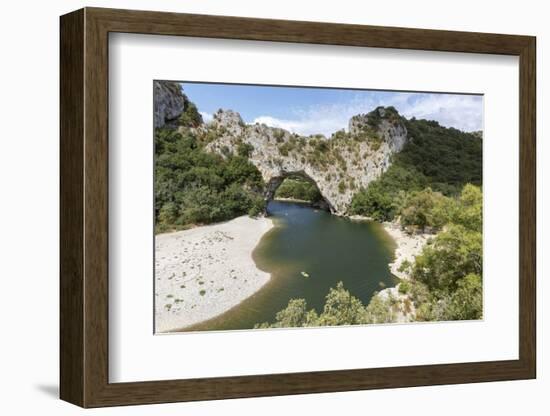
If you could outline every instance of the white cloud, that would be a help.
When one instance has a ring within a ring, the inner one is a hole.
[[[480,96],[431,94],[406,107],[400,110],[403,115],[408,118],[414,117],[437,121],[441,124],[448,127],[454,127],[464,131],[470,131],[481,130],[483,127],[483,102]]]
[[[321,134],[328,136],[340,129],[347,129],[349,119],[354,115],[368,112],[379,106],[394,106],[403,115],[408,118],[414,117],[437,121],[444,126],[457,128],[466,131],[482,130],[483,104],[481,97],[477,96],[441,94],[424,94],[420,95],[403,93],[393,93],[385,95],[381,94],[365,98],[360,96],[350,102],[330,105],[316,106],[292,110],[295,117],[284,119],[278,118],[268,115],[263,115],[254,119],[253,123],[263,123],[269,126],[282,128],[302,135]]]
[[[260,116],[253,120],[252,124],[259,123],[274,127],[282,128],[291,132],[302,135],[319,134],[323,134],[329,136],[334,132],[347,126],[347,120],[345,121],[338,118],[315,117],[315,116],[292,120],[281,119],[270,116]]]
[[[201,111],[199,112],[202,117],[202,118],[205,123],[209,123],[213,119],[213,115],[207,112],[203,112]]]

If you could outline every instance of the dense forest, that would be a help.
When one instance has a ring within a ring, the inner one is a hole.
[[[350,208],[350,213],[364,215],[380,221],[390,221],[397,217],[407,204],[411,204],[411,199],[418,198],[417,193],[428,188],[437,193],[448,196],[457,196],[468,182],[479,187],[482,183],[482,141],[478,135],[440,126],[436,121],[419,120],[413,119],[405,121],[409,137],[409,141],[401,152],[394,155],[391,167],[378,179],[370,183],[367,189],[362,189],[354,195]]]
[[[322,198],[321,194],[315,185],[310,181],[299,178],[286,178],[280,185],[275,194],[275,198],[283,198],[308,202],[313,203],[319,202]]]
[[[225,158],[205,150],[206,143],[193,134],[191,128],[202,121],[195,105],[189,105],[178,121],[179,128],[158,128],[155,132],[155,225],[156,232],[183,229],[191,225],[197,225],[228,220],[238,216],[247,214],[254,216],[264,213],[265,205],[263,195],[264,185],[262,177],[257,168],[250,162],[245,154],[230,155]]]

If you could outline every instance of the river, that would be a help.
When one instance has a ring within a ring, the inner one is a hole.
[[[272,201],[268,204],[267,213],[274,219],[275,227],[265,234],[253,254],[254,260],[259,268],[272,274],[270,281],[256,293],[234,308],[215,318],[186,329],[191,331],[202,330],[219,330],[252,329],[255,324],[267,321],[273,322],[277,312],[285,308],[289,300],[295,298],[305,298],[309,307],[321,312],[329,289],[336,286],[339,281],[343,282],[345,288],[364,303],[368,303],[374,292],[395,284],[395,279],[389,271],[388,265],[391,261],[395,244],[379,223],[371,222],[355,222],[303,204],[278,201]]]

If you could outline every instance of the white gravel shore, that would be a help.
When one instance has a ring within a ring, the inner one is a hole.
[[[398,270],[405,260],[413,263],[416,256],[420,254],[423,248],[430,238],[435,237],[435,234],[425,233],[417,233],[409,234],[402,230],[399,224],[391,222],[384,222],[383,226],[386,231],[394,240],[397,246],[395,253],[395,258],[393,262],[389,264],[391,273],[401,279],[407,279],[410,277],[405,273]]]
[[[423,248],[429,240],[435,236],[435,234],[427,233],[417,233],[409,234],[401,229],[400,224],[393,222],[384,222],[382,224],[387,233],[392,237],[397,246],[394,255],[394,260],[389,266],[391,273],[398,277],[399,279],[406,280],[410,278],[406,272],[399,271],[400,267],[405,260],[414,263],[415,257],[421,253]],[[391,322],[404,323],[415,321],[416,317],[416,311],[415,306],[410,294],[406,293],[400,293],[399,287],[402,283],[398,283],[395,287],[386,288],[375,295],[384,300],[393,298],[391,310],[393,317]]]
[[[228,310],[253,294],[269,281],[270,274],[258,269],[251,255],[263,235],[273,227],[272,219],[265,218],[253,218],[242,216],[227,222],[194,228],[182,231],[156,235],[155,240],[155,328],[157,333],[173,331],[210,319]]]

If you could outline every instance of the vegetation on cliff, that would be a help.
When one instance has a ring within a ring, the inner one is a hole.
[[[197,136],[203,141],[208,142],[208,149],[224,156],[235,154],[247,154],[250,161],[257,166],[267,184],[280,183],[280,179],[297,174],[304,174],[312,180],[329,205],[332,212],[338,215],[345,215],[353,196],[361,186],[365,188],[389,167],[391,156],[401,150],[407,139],[407,133],[403,118],[391,107],[379,107],[369,113],[356,115],[350,119],[348,131],[340,130],[328,137],[319,134],[307,136],[302,136],[277,127],[271,127],[264,124],[245,124],[237,111],[229,110],[219,110],[214,114],[211,122],[197,129]],[[276,191],[269,185],[268,192]]]
[[[437,204],[438,195],[454,196],[460,193],[464,185],[468,183],[481,186],[482,180],[482,141],[479,135],[462,132],[453,128],[446,128],[433,121],[419,120],[413,119],[406,121],[409,139],[402,151],[394,155],[391,166],[376,180],[370,183],[366,189],[362,189],[354,195],[350,207],[350,214],[367,216],[380,221],[390,221],[402,214],[404,208],[412,203],[411,198],[416,198],[419,204],[424,197],[426,204]],[[430,196],[425,192],[428,188],[433,191]],[[424,225],[435,225],[427,223]],[[424,194],[417,194],[424,191]]]
[[[481,189],[473,185],[466,185],[459,197],[450,199],[446,213],[447,222],[442,230],[415,260],[414,264],[404,264],[403,268],[408,269],[410,280],[407,290],[417,306],[416,320],[425,320],[481,319],[482,315],[482,273],[483,255],[482,232],[482,196]]]
[[[261,174],[255,166],[244,155],[233,155],[225,158],[205,150],[205,145],[185,125],[178,130],[164,128],[155,130],[155,228],[157,232],[184,228],[192,224],[206,224],[230,219],[245,214],[256,216],[265,210],[265,202],[263,196],[264,185]],[[192,125],[200,120],[195,116],[186,117],[185,112],[180,118],[180,126],[183,121]]]

